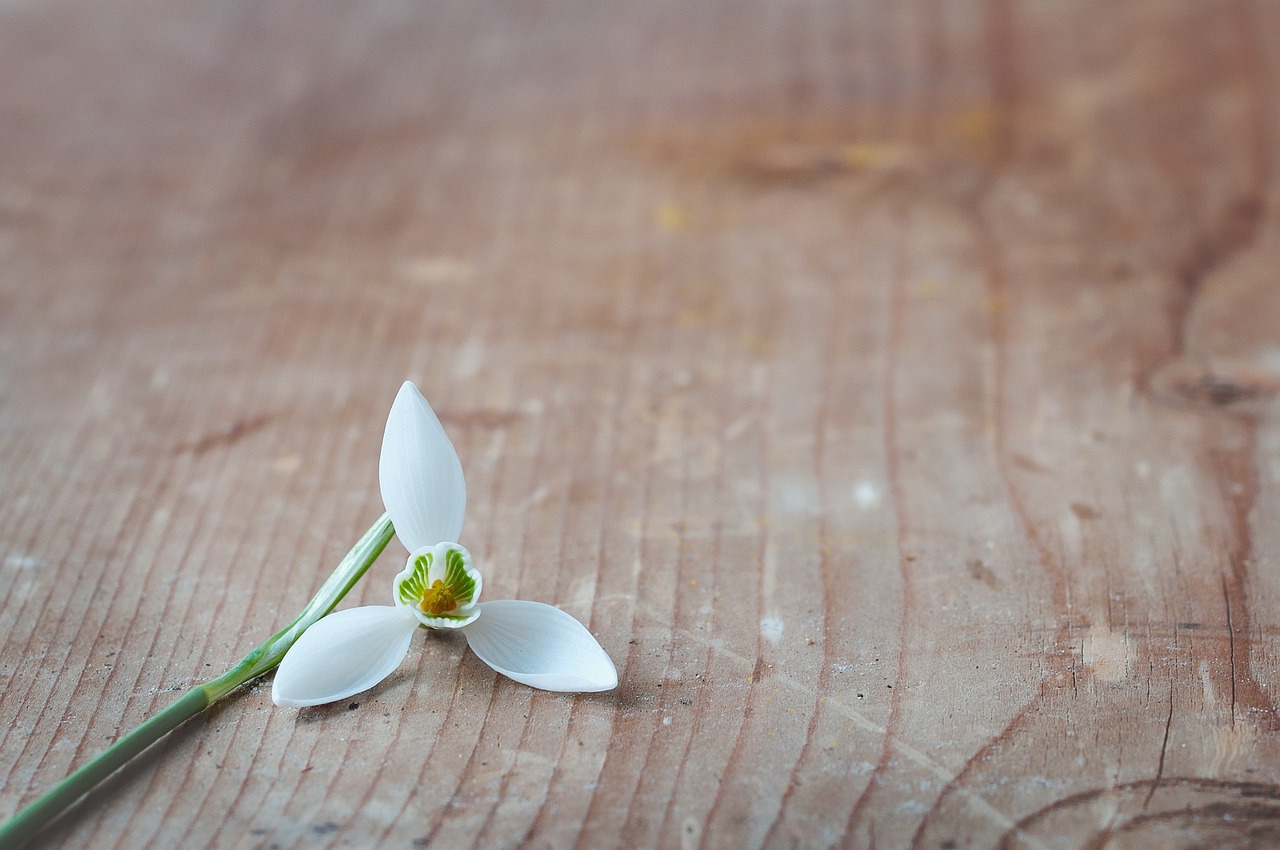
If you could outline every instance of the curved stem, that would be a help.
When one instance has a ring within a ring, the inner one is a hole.
[[[141,724],[20,811],[0,827],[0,850],[13,850],[27,841],[99,783],[157,740],[235,689],[269,671],[279,664],[285,653],[309,626],[331,611],[361,577],[383,550],[395,532],[388,515],[383,514],[356,543],[300,614],[288,625],[267,639],[224,674],[189,690],[175,702]]]

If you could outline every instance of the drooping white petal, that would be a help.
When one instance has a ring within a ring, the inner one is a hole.
[[[575,692],[591,692],[611,690],[617,686],[617,672],[609,656],[586,628],[569,614],[553,606],[531,601],[501,600],[479,604],[481,614],[478,619],[462,628],[471,648],[481,660],[498,672],[526,685],[550,691]]]
[[[404,659],[418,622],[396,606],[364,606],[331,613],[308,628],[287,652],[275,675],[271,698],[277,705],[294,707],[313,706],[344,699],[371,688],[392,673]]]
[[[466,491],[462,468],[457,453],[427,401],[411,382],[406,381],[399,391],[389,414],[381,450],[379,470],[380,486],[384,504],[401,541],[410,552],[442,542],[456,542],[461,532],[465,511]]]

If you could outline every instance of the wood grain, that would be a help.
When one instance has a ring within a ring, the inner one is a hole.
[[[595,3],[30,3],[0,5],[0,816],[6,816],[191,684],[221,670],[292,615],[380,508],[375,470],[382,420],[401,379],[418,381],[455,439],[470,485],[465,543],[486,575],[486,595],[552,601],[587,621],[620,667],[621,688],[607,695],[554,696],[498,679],[449,635],[424,638],[392,679],[347,704],[293,712],[274,708],[262,683],[234,696],[97,791],[45,837],[64,848],[223,847],[708,847],[997,848],[1268,847],[1280,843],[1280,742],[1275,693],[1280,613],[1280,231],[1276,228],[1280,7],[1260,0],[807,2]],[[376,566],[350,602],[382,601],[400,550]]]

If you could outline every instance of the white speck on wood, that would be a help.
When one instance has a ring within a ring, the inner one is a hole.
[[[49,564],[45,560],[37,557],[24,555],[11,555],[5,558],[5,566],[20,569],[37,569],[46,567]]]

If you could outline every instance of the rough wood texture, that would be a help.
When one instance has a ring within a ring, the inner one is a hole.
[[[223,668],[291,615],[380,508],[375,466],[383,418],[400,380],[412,376],[434,402],[462,454],[471,492],[465,542],[486,574],[485,595],[554,601],[588,622],[620,666],[618,692],[572,699],[501,681],[448,636],[420,640],[399,674],[348,704],[300,712],[273,708],[264,684],[237,695],[101,789],[47,837],[63,848],[230,847],[1268,847],[1280,844],[1280,744],[1276,703],[1280,592],[1280,231],[1276,230],[1280,4],[1241,0],[612,3],[87,3],[5,2],[0,12],[0,815],[7,815],[193,682]],[[384,600],[401,555],[395,543],[351,601]]]

